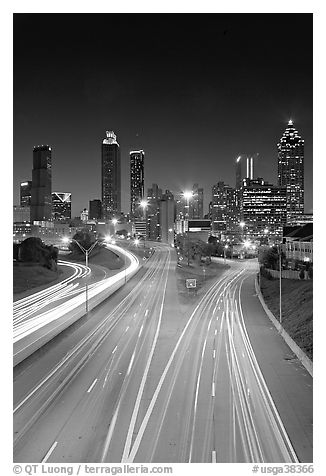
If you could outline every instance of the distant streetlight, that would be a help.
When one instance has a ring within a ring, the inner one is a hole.
[[[279,252],[279,313],[280,315],[279,320],[281,325],[282,323],[282,250],[281,243],[280,241],[278,250]]]
[[[66,243],[73,242],[75,242],[85,255],[85,264],[87,268],[88,266],[88,259],[89,255],[91,252],[95,247],[99,241],[97,240],[87,249],[84,248],[77,240],[72,238],[65,237],[61,240]],[[86,293],[85,303],[86,309],[86,313],[88,313],[88,282],[86,281],[85,291]]]
[[[117,218],[113,218],[111,221],[114,227],[114,235],[116,235],[116,226],[118,222],[118,219]]]
[[[226,250],[228,249],[228,245],[226,244],[224,247],[224,265],[226,262]]]
[[[142,200],[140,203],[141,208],[142,206],[143,211],[143,215],[145,222],[145,227],[144,244],[144,249],[146,244],[147,225],[147,217],[146,215],[148,203],[146,200]]]
[[[243,241],[244,235],[245,222],[244,221],[240,221],[239,225],[241,229],[241,238]]]
[[[189,202],[193,196],[193,192],[191,191],[185,191],[184,193],[183,191],[183,196],[186,200],[187,206],[187,238],[188,248],[187,257],[187,261],[188,267],[190,264],[190,244],[189,225]]]

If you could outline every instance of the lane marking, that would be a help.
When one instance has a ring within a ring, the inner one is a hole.
[[[215,383],[213,380],[212,385],[212,397],[215,397]]]
[[[49,449],[47,453],[41,462],[43,463],[47,462],[48,459],[56,447],[58,443],[57,441],[55,442],[54,442],[50,449]]]
[[[90,393],[95,385],[98,379],[96,378],[91,385],[87,391],[87,393]]]
[[[215,329],[214,335],[217,335],[217,329]]]
[[[214,348],[213,353],[213,358],[214,360],[216,355],[216,351]]]
[[[147,380],[147,377],[157,342],[161,326],[162,316],[163,312],[163,308],[166,296],[166,291],[169,273],[169,266],[171,259],[169,254],[166,263],[169,265],[164,268],[163,272],[167,271],[166,272],[166,278],[162,278],[161,282],[164,281],[164,288],[162,293],[162,297],[161,304],[159,312],[158,321],[154,337],[148,358],[146,364],[136,399],[133,410],[123,452],[120,462],[133,461],[134,457],[130,459],[130,455],[132,440],[133,435],[139,411],[140,405],[144,390],[145,384]]]
[[[204,301],[209,295],[218,291],[223,284],[223,279],[227,279],[231,276],[228,275],[222,278],[209,289],[206,292],[192,313],[185,326],[175,346],[167,364],[161,376],[144,418],[141,424],[137,435],[131,450],[128,458],[128,462],[133,462],[141,442],[149,420],[161,389],[171,365],[174,359],[181,342],[196,313]],[[238,275],[242,274],[243,270],[242,269]],[[229,284],[230,285],[232,281],[230,281]]]
[[[116,351],[117,349],[117,347],[116,345],[112,352],[113,355]]]
[[[143,329],[143,323],[142,325],[139,332],[138,336],[139,338],[141,334]]]
[[[148,313],[148,309],[146,309],[145,313],[145,317],[146,317]]]
[[[216,463],[216,452],[214,449],[212,452],[212,463]]]
[[[125,331],[126,333],[128,331],[129,327],[128,325]]]

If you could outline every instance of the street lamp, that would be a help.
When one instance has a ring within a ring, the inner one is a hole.
[[[279,312],[280,318],[279,316],[280,323],[281,325],[282,321],[282,252],[281,241],[279,244],[279,287]]]
[[[226,264],[226,251],[228,248],[228,246],[227,243],[224,247],[224,264]]]
[[[114,227],[114,235],[116,235],[116,226],[118,222],[118,219],[117,218],[113,218],[112,221],[112,223]]]
[[[84,248],[77,240],[72,238],[65,237],[61,240],[66,243],[71,242],[75,242],[85,255],[85,263],[87,268],[88,266],[88,259],[89,255],[91,252],[95,247],[99,241],[97,240],[87,249]],[[85,289],[86,295],[85,303],[86,309],[86,313],[88,313],[88,283],[86,280],[86,285]]]
[[[243,235],[245,224],[244,220],[243,222],[242,220],[239,225],[240,225],[241,229],[241,237],[243,241]]]
[[[190,264],[190,247],[189,224],[189,202],[190,200],[193,196],[193,192],[191,191],[185,191],[184,193],[183,191],[183,196],[186,200],[187,206],[187,240],[188,246],[187,261],[188,267]]]
[[[147,230],[147,220],[146,213],[148,204],[146,200],[141,200],[140,205],[142,207],[143,211],[143,215],[145,222],[145,227],[144,244],[144,249],[145,247],[146,238]]]

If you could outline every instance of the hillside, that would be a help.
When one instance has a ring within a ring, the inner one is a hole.
[[[296,343],[308,356],[311,360],[313,357],[313,280],[304,281],[284,279],[282,281],[282,323],[284,328]],[[279,279],[269,280],[263,277],[261,279],[261,290],[265,301],[268,307],[277,319],[279,319]]]

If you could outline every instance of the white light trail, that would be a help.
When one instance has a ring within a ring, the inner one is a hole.
[[[61,318],[68,313],[72,312],[85,303],[85,293],[81,292],[80,294],[59,305],[55,308],[40,314],[32,318],[18,324],[14,328],[14,343],[40,329],[46,325]],[[123,279],[127,279],[128,276],[135,272],[139,265],[139,261],[137,257],[131,253],[117,246],[110,245],[109,249],[113,249],[126,256],[130,261],[130,265],[125,269],[110,277],[104,279],[98,282],[88,286],[88,297],[89,303],[94,298]],[[85,291],[85,287],[81,287],[81,291]]]

